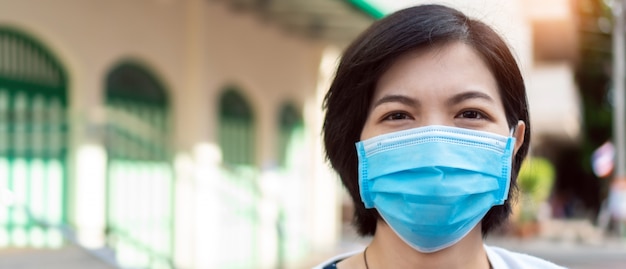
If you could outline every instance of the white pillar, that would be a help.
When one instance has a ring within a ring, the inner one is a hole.
[[[307,119],[305,119],[310,126],[309,130],[313,130],[313,148],[314,172],[311,179],[312,193],[310,206],[312,214],[311,220],[311,243],[313,250],[326,250],[331,249],[335,246],[339,239],[340,233],[340,210],[341,206],[339,182],[338,178],[325,159],[322,137],[319,134],[323,124],[324,115],[320,111],[324,97],[330,85],[340,54],[339,50],[333,47],[328,47],[323,53],[320,63],[316,99],[312,102],[307,103],[306,112]]]
[[[83,77],[75,84],[70,94],[72,107],[70,111],[70,115],[72,126],[72,151],[71,163],[73,163],[70,180],[70,208],[72,219],[69,223],[75,223],[76,232],[78,243],[89,248],[102,247],[105,242],[104,233],[106,226],[106,171],[107,159],[106,150],[103,143],[104,129],[106,122],[106,114],[104,102],[102,96],[102,74],[107,72],[100,66],[85,66],[81,73]]]
[[[206,69],[206,52],[209,48],[206,31],[207,23],[207,8],[206,1],[198,0],[183,1],[185,6],[184,27],[185,33],[184,47],[185,51],[184,68],[184,86],[178,89],[174,99],[174,121],[176,158],[175,163],[175,182],[176,188],[175,203],[176,207],[174,219],[175,223],[175,241],[174,262],[178,268],[207,268],[212,266],[201,262],[207,258],[206,253],[214,253],[201,248],[205,246],[204,242],[210,242],[213,238],[211,234],[198,233],[198,231],[209,232],[210,227],[197,227],[204,223],[199,219],[202,215],[197,206],[201,198],[197,195],[203,187],[197,183],[198,178],[206,176],[204,172],[208,167],[202,156],[206,155],[203,151],[202,141],[206,138],[209,129],[206,122],[207,116],[210,111],[207,107],[208,100],[203,93],[207,90],[206,77],[208,73]]]

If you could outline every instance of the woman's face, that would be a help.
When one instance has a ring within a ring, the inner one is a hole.
[[[509,135],[509,129],[497,82],[488,67],[472,47],[460,42],[454,42],[442,46],[418,50],[402,56],[382,75],[377,84],[366,121],[361,134],[361,140],[392,132],[429,125],[444,125],[490,132],[505,136]],[[519,138],[516,144],[522,145]]]

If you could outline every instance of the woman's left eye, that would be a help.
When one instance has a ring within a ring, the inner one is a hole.
[[[483,113],[473,110],[467,110],[469,111],[464,111],[459,114],[458,117],[462,118],[477,119],[481,119],[486,118]]]

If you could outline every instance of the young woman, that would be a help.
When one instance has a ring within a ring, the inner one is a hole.
[[[530,126],[524,82],[515,60],[505,43],[490,27],[453,9],[437,5],[424,5],[401,10],[375,23],[350,45],[344,54],[325,100],[326,115],[323,130],[327,156],[353,199],[355,210],[354,222],[360,234],[373,236],[371,243],[361,252],[347,254],[324,263],[316,268],[360,269],[415,268],[461,268],[465,269],[510,268],[562,268],[541,259],[484,245],[482,238],[507,219],[511,211],[511,195],[516,189],[516,179],[520,166],[528,151]]]

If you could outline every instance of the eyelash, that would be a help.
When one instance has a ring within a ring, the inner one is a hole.
[[[411,119],[412,117],[408,113],[401,111],[395,111],[385,115],[382,120],[384,121],[388,121],[388,120],[392,121],[399,120]],[[392,118],[395,116],[402,116],[405,118]]]
[[[460,112],[456,117],[469,119],[473,120],[477,120],[488,119],[490,118],[484,113],[479,110],[473,109],[468,109],[470,110],[465,110]],[[476,115],[476,117],[463,117],[463,113],[464,115],[466,113],[475,113]]]

